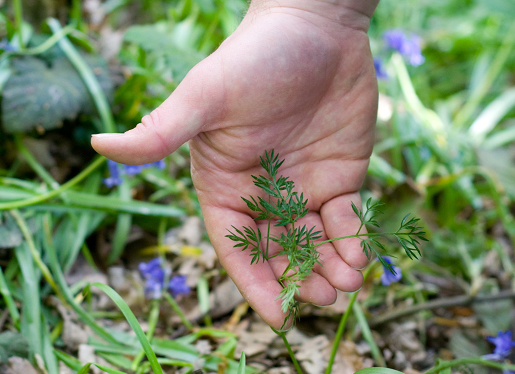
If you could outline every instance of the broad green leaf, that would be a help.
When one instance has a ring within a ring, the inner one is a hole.
[[[5,84],[3,91],[2,109],[3,117],[3,128],[8,133],[29,131],[35,128],[52,129],[61,126],[64,120],[72,120],[81,112],[91,112],[94,107],[89,93],[80,76],[66,57],[59,57],[52,61],[50,65],[44,60],[33,56],[13,58],[11,64],[12,74]],[[107,71],[105,62],[100,58],[83,55],[83,57],[93,70],[98,73],[97,77],[105,93],[111,96],[112,86]]]
[[[23,242],[23,236],[16,222],[10,214],[0,212],[0,248],[11,248],[15,247],[19,245]],[[26,220],[31,235],[37,231],[37,226],[35,221],[33,217],[28,217]]]
[[[0,62],[0,92],[1,92],[5,84],[11,75],[11,70],[9,67],[9,59],[6,58],[1,61]]]
[[[513,301],[510,299],[502,299],[500,300],[494,300],[487,303],[474,303],[473,308],[477,316],[482,323],[485,329],[492,335],[496,335],[498,331],[508,331],[511,325],[513,308]]]
[[[11,331],[5,331],[0,334],[0,362],[7,362],[7,359],[12,356],[17,356],[25,358],[28,358],[29,348],[29,344],[26,338],[21,334],[17,332]]]
[[[23,242],[23,238],[22,234],[15,221],[9,214],[0,214],[0,237],[1,239],[0,244],[0,248],[10,248],[18,246]]]
[[[461,332],[462,331],[455,331],[451,336],[449,344],[449,347],[456,359],[479,357],[486,354],[490,353],[489,344],[482,338]],[[489,372],[487,368],[475,365],[469,367],[473,370],[474,374],[486,374]]]

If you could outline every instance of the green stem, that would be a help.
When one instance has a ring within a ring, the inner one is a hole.
[[[59,187],[47,193],[21,200],[10,202],[4,203],[0,203],[0,211],[2,210],[15,209],[39,203],[54,197],[69,189],[73,187],[83,180],[104,162],[105,158],[103,157],[98,157],[86,168],[83,171],[73,178]]]
[[[81,22],[82,12],[82,5],[80,0],[72,0],[72,7],[70,15],[71,22],[75,27],[79,27]]]
[[[54,179],[47,171],[34,157],[25,146],[22,141],[21,137],[18,133],[15,137],[15,143],[18,150],[22,156],[23,156],[30,166],[39,176],[51,189],[55,189],[59,188],[59,183],[54,180]]]
[[[359,290],[352,294],[348,304],[347,308],[340,321],[333,344],[327,368],[325,372],[326,374],[330,374],[333,366],[337,351],[345,329],[348,318],[349,317],[355,301],[359,292]],[[378,262],[374,261],[366,270],[363,276],[364,280],[365,280],[374,266]]]
[[[5,52],[2,56],[0,60],[4,60],[3,59],[13,55],[37,55],[45,52],[55,45],[60,39],[67,35],[71,33],[76,30],[71,26],[67,26],[61,30],[50,37],[38,46],[21,50]]]
[[[441,362],[431,369],[425,372],[425,374],[436,374],[445,369],[460,365],[473,364],[481,365],[496,368],[502,370],[515,370],[515,365],[510,365],[492,361],[481,358],[463,358],[465,359],[460,359],[448,361]]]
[[[441,143],[444,139],[440,138],[443,136],[443,131],[445,127],[439,116],[433,111],[425,107],[419,98],[414,88],[402,56],[398,53],[394,53],[391,59],[397,78],[406,101],[406,103],[416,117],[428,128],[433,130],[438,137],[437,141]]]
[[[159,315],[159,299],[152,300],[152,304],[149,316],[148,328],[146,336],[150,343],[151,342],[154,334],[158,319]],[[137,371],[142,359],[145,357],[145,352],[142,348],[134,359],[132,363],[132,368],[131,366],[132,371]]]
[[[298,374],[303,374],[302,370],[298,362],[288,341],[284,332],[280,332],[272,328],[272,329],[275,333],[281,337],[287,349],[291,359],[295,367]]]
[[[338,240],[346,239],[351,238],[366,237],[371,238],[369,237],[391,236],[409,236],[414,234],[416,233],[408,232],[385,232],[381,233],[372,233],[356,234],[345,236],[329,239],[318,243],[313,246],[317,247],[323,244],[329,243]]]
[[[266,260],[269,260],[269,246],[270,238],[271,220],[271,216],[269,213],[269,216],[267,220],[268,221],[267,226],[266,246],[265,257]],[[269,195],[269,203],[271,202],[271,198]]]
[[[172,296],[166,292],[163,293],[163,294],[165,298],[172,307],[173,308],[175,312],[181,320],[181,321],[186,328],[191,331],[193,329],[193,325],[191,323],[186,317],[184,313],[178,304]]]
[[[81,247],[81,252],[89,266],[95,271],[99,272],[100,271],[97,266],[93,257],[86,243],[84,242]]]
[[[19,41],[21,49],[24,49],[25,46],[23,40],[23,35],[22,31],[23,25],[23,20],[22,1],[20,0],[13,0],[13,4],[15,16],[15,24],[16,32],[18,33]]]
[[[25,221],[18,210],[11,210],[10,212],[16,221],[20,229],[29,248],[34,261],[40,270],[43,276],[48,283],[54,291],[61,301],[66,302],[55,282],[47,266],[43,262],[40,254],[37,250],[34,243],[32,236],[28,227]]]
[[[105,132],[116,132],[115,122],[107,100],[98,81],[93,72],[70,41],[65,36],[58,41],[59,45],[70,61],[78,71],[90,93],[95,103],[102,121]],[[47,22],[54,35],[62,30],[60,23],[56,19],[50,18]]]

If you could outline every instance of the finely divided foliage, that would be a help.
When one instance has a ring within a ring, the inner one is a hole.
[[[316,263],[320,265],[319,258],[320,254],[317,249],[321,244],[347,238],[356,237],[360,239],[363,251],[369,259],[372,252],[376,255],[384,267],[395,275],[394,267],[379,255],[379,251],[386,252],[386,248],[378,239],[384,236],[393,236],[401,245],[410,259],[416,259],[420,255],[419,240],[426,241],[422,227],[417,225],[419,219],[405,216],[396,232],[387,233],[361,233],[362,228],[368,225],[379,227],[376,218],[377,214],[382,213],[380,208],[383,204],[378,202],[374,203],[369,199],[366,203],[364,211],[352,203],[352,209],[361,221],[360,226],[356,234],[317,242],[321,237],[322,231],[317,231],[315,227],[308,228],[304,225],[298,225],[297,221],[308,213],[307,202],[303,195],[294,191],[295,184],[287,177],[276,175],[284,160],[279,160],[279,155],[272,150],[260,158],[261,167],[266,171],[267,175],[252,176],[254,185],[266,193],[269,198],[256,197],[242,198],[250,210],[257,213],[256,221],[268,220],[268,229],[265,237],[260,230],[249,226],[243,226],[242,230],[233,226],[226,237],[237,243],[233,247],[245,250],[250,248],[251,264],[261,261],[265,262],[274,257],[284,255],[288,258],[289,263],[278,280],[283,288],[279,297],[282,301],[282,310],[286,315],[283,325],[291,318],[295,321],[299,311],[299,306],[294,297],[299,294],[300,282],[306,279],[311,273]],[[285,226],[286,232],[277,236],[270,235],[270,227],[272,223],[276,226]],[[277,242],[283,248],[280,252],[269,256],[269,241]]]

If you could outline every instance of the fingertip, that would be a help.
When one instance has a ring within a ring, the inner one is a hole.
[[[92,134],[92,139],[100,139],[102,138],[117,137],[125,135],[122,133],[99,133],[97,134]]]
[[[91,138],[91,146],[95,151],[111,160],[124,164],[133,165],[139,165],[159,161],[172,152],[170,152],[163,143],[159,135],[154,131],[150,131],[144,128],[143,124],[139,124],[134,128],[124,133],[107,133],[93,134]]]

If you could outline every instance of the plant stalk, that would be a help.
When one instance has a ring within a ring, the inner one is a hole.
[[[11,202],[0,203],[0,210],[6,210],[15,209],[39,203],[54,197],[69,189],[73,187],[83,180],[104,162],[105,158],[102,156],[97,158],[80,173],[76,176],[67,182],[63,184],[59,187],[47,193],[25,199]]]
[[[300,365],[295,357],[294,353],[288,341],[284,332],[280,332],[272,328],[272,329],[275,333],[281,337],[287,349],[291,359],[295,367],[298,374],[303,374],[303,372],[300,366]]]
[[[359,293],[359,290],[352,294],[348,304],[347,308],[340,321],[334,341],[327,367],[325,374],[331,374],[332,369],[338,348],[345,329],[348,318],[353,308],[353,305]],[[364,280],[365,280],[374,266],[377,262],[374,261],[366,270],[363,276]]]
[[[465,359],[460,359],[448,361],[441,362],[434,367],[424,373],[427,374],[436,374],[445,369],[461,365],[474,364],[486,366],[496,368],[502,370],[515,370],[515,365],[510,365],[492,361],[481,358],[463,358]]]
[[[184,313],[178,304],[172,296],[166,292],[163,293],[163,294],[165,298],[174,310],[175,312],[181,320],[181,321],[186,328],[190,331],[194,328],[192,324],[186,317]]]

